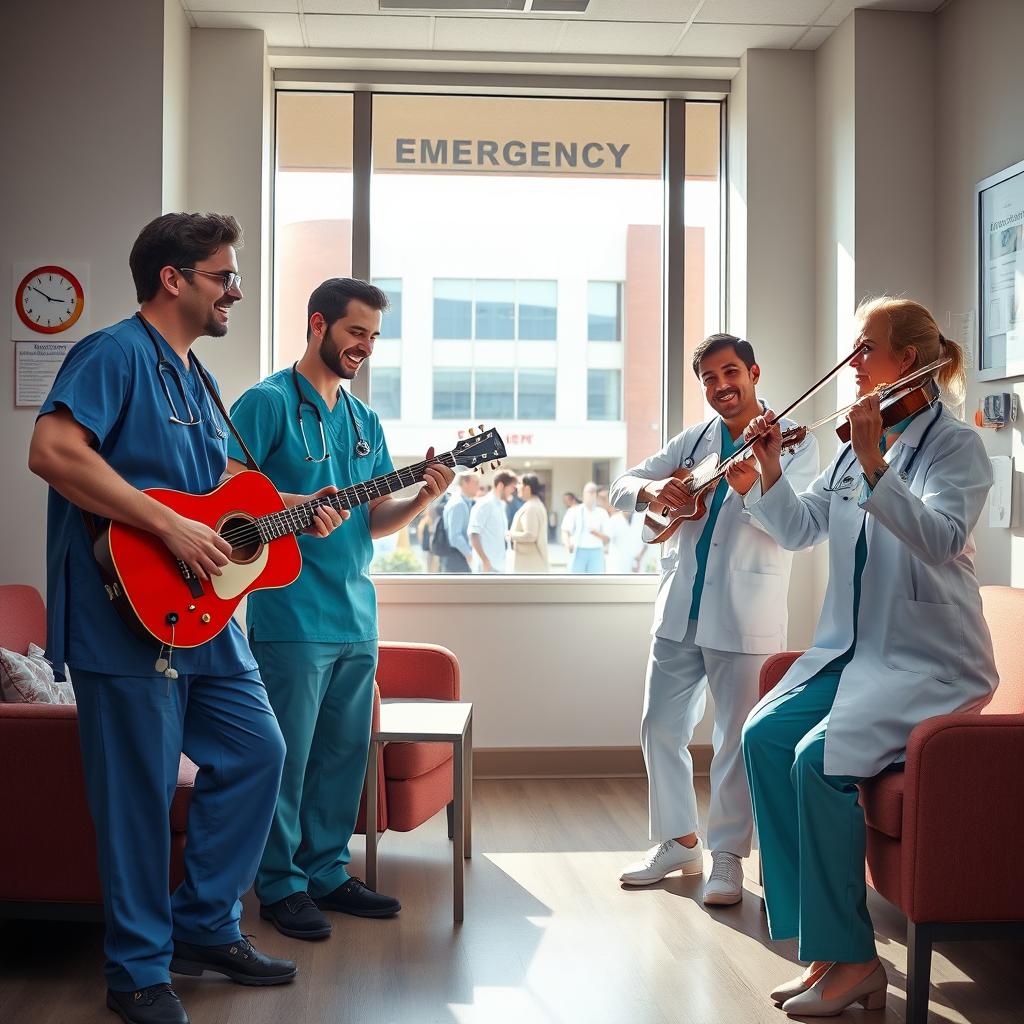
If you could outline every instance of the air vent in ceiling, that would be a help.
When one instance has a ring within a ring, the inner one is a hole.
[[[585,13],[590,0],[379,0],[379,10],[384,11],[413,11],[462,12],[558,13],[562,14]]]

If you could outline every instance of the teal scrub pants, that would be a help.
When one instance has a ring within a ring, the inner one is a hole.
[[[309,892],[315,899],[328,894],[348,880],[349,844],[357,819],[366,768],[372,717],[374,676],[377,662],[377,640],[348,644],[250,641],[287,747],[278,802],[254,888],[262,904],[273,904],[296,892]]]
[[[828,720],[842,673],[829,667],[800,687],[767,705],[749,719],[743,732],[743,751],[761,852],[764,887],[770,934],[773,939],[799,938],[799,959],[856,963],[869,961],[876,955],[873,928],[866,906],[864,813],[858,801],[857,778],[824,774],[824,749]]]

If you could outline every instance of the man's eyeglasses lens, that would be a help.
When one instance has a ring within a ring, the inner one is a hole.
[[[217,278],[221,280],[225,293],[235,289],[240,289],[242,278],[240,274],[232,272],[210,272],[204,271],[194,268],[178,268],[181,273],[194,273]]]

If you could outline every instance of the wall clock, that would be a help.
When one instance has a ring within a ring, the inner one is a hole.
[[[22,279],[14,294],[16,312],[22,323],[34,333],[42,335],[55,335],[63,333],[74,326],[82,315],[85,305],[85,295],[83,287],[77,276],[66,268],[56,265],[43,265],[31,269]]]

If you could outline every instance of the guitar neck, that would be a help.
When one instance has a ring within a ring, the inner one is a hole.
[[[266,542],[288,534],[299,534],[313,523],[316,510],[321,507],[331,507],[337,510],[349,510],[371,501],[422,482],[424,471],[428,465],[439,463],[451,468],[456,466],[455,452],[447,452],[429,461],[423,461],[375,478],[357,483],[331,494],[311,499],[305,502],[259,518],[255,522],[261,541]]]

